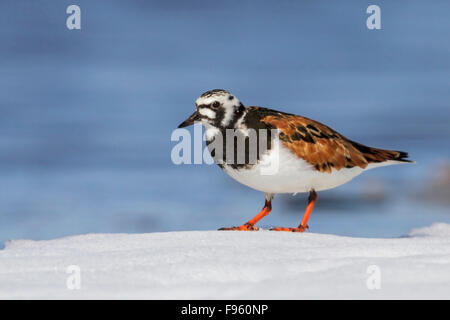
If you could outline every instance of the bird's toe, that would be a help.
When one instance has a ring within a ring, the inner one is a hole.
[[[230,227],[224,227],[217,230],[221,231],[256,231],[260,229],[254,225],[247,223],[245,224],[240,226]]]

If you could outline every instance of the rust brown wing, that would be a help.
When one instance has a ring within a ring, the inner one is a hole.
[[[299,157],[311,164],[318,171],[331,173],[333,168],[337,170],[344,168],[351,168],[357,166],[365,169],[369,163],[378,163],[390,160],[409,162],[413,162],[404,158],[409,156],[404,152],[379,149],[368,147],[348,139],[334,130],[323,124],[305,117],[277,112],[263,117],[260,121],[268,125],[276,127],[281,131],[279,137],[283,144]]]

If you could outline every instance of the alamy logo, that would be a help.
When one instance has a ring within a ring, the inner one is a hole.
[[[71,15],[67,17],[66,21],[66,25],[69,30],[75,30],[73,29],[80,30],[81,28],[81,10],[79,6],[77,5],[69,5],[66,10],[66,13]]]
[[[379,266],[375,265],[371,265],[367,267],[366,273],[370,275],[369,276],[366,281],[366,285],[369,290],[377,290],[381,289],[381,271]]]
[[[172,148],[171,155],[171,159],[174,164],[211,164],[216,163],[220,165],[230,165],[234,167],[241,165],[253,165],[258,163],[258,167],[261,175],[272,175],[278,173],[279,163],[279,133],[277,129],[268,130],[264,129],[255,130],[249,128],[244,131],[236,129],[227,129],[223,132],[217,129],[210,138],[206,148],[202,148],[203,141],[207,141],[207,133],[203,134],[202,125],[196,124],[194,127],[194,136],[192,140],[191,134],[188,130],[183,128],[174,130],[171,136],[171,142],[179,142]]]
[[[67,279],[66,282],[67,289],[72,290],[77,290],[81,289],[81,268],[77,265],[71,265],[67,267],[66,272],[66,273],[70,274]]]
[[[381,29],[381,10],[379,6],[377,5],[371,5],[367,8],[366,13],[368,14],[372,14],[367,18],[366,23],[366,25],[369,30],[372,30],[377,29],[377,30]]]

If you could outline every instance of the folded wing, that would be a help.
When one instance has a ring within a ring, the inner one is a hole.
[[[332,169],[352,168],[356,166],[360,167],[364,169],[371,163],[382,163],[388,161],[413,162],[407,159],[408,155],[407,152],[380,149],[369,147],[353,141],[345,137],[329,127],[318,122],[305,117],[274,111],[271,115],[269,112],[260,121],[270,126],[277,127],[280,131],[279,137],[283,144],[299,157],[311,164],[318,171],[331,173]]]

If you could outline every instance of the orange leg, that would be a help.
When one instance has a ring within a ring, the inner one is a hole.
[[[272,231],[279,231],[300,232],[304,232],[308,227],[307,223],[314,206],[316,202],[318,197],[316,192],[313,190],[311,190],[308,199],[308,203],[303,217],[301,222],[299,226],[295,228],[293,228],[277,227],[270,230]]]
[[[221,228],[218,230],[226,230],[245,231],[255,231],[260,229],[254,225],[271,212],[272,207],[271,202],[271,198],[270,196],[268,201],[266,196],[266,198],[265,205],[261,211],[254,217],[246,223],[240,226],[234,227],[227,227]]]

